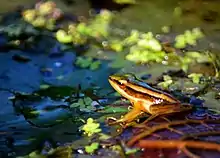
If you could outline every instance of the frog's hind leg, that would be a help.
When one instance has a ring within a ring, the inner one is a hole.
[[[190,104],[186,104],[172,103],[168,103],[164,104],[158,104],[152,105],[150,110],[152,115],[143,122],[143,124],[145,124],[150,121],[154,119],[159,116],[163,115],[172,114],[174,113],[187,111],[192,109],[192,106]],[[161,117],[164,119],[169,122],[170,122],[169,120],[164,117]]]

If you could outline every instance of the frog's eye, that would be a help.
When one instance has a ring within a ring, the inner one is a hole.
[[[127,77],[127,80],[130,81],[134,81],[136,78],[133,74],[129,74]]]

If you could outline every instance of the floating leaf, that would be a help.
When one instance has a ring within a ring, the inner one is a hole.
[[[85,96],[84,101],[86,105],[92,105],[90,104],[94,101],[89,97],[86,97]]]
[[[97,61],[93,62],[90,66],[90,70],[94,70],[98,69],[101,64],[101,62],[100,61]]]
[[[99,143],[93,143],[90,145],[85,147],[85,151],[90,154],[92,154],[96,151],[94,150],[97,150],[99,146]]]
[[[70,105],[71,108],[75,108],[80,106],[80,104],[78,103],[74,103]]]
[[[109,107],[105,107],[102,111],[105,113],[121,113],[128,112],[128,108],[126,107],[115,107],[107,106]]]

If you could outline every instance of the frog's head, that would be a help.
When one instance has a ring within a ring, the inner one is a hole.
[[[133,83],[136,79],[136,77],[132,74],[115,74],[110,76],[109,77],[109,82],[114,89],[121,94],[128,88],[128,84]]]
[[[135,75],[131,74],[116,74],[109,76],[109,80],[110,84],[114,87],[115,85],[122,86],[126,86],[127,84],[132,82],[136,80],[136,79]]]

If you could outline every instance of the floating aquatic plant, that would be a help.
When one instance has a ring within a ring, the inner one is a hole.
[[[136,0],[115,0],[113,1],[119,4],[136,4]]]
[[[96,70],[100,67],[101,63],[101,62],[97,60],[98,61],[94,61],[91,57],[86,58],[80,57],[78,57],[75,63],[75,65],[76,65],[82,68],[89,68],[91,70]]]
[[[85,150],[88,154],[92,154],[98,149],[99,145],[99,143],[95,142],[90,145],[86,146],[85,145]]]
[[[130,45],[130,51],[128,55],[127,54],[126,59],[134,62],[141,63],[156,62],[161,63],[165,58],[166,54],[162,49],[162,47],[159,41],[153,36],[152,32],[144,33],[142,33],[136,30],[133,30],[130,35],[129,37],[125,38],[124,43],[124,45]]]
[[[62,29],[57,31],[56,36],[57,40],[62,43],[72,43],[77,45],[81,44],[85,44],[89,38],[98,38],[103,37],[103,38],[108,36],[108,29],[110,21],[112,17],[112,13],[110,11],[106,10],[102,10],[99,14],[97,14],[94,18],[89,20],[89,22],[85,23],[86,22],[81,22],[77,24],[74,23],[70,24],[69,24],[67,32]]]
[[[196,73],[192,73],[188,75],[188,78],[191,78],[193,82],[194,83],[199,84],[201,80],[201,78],[203,75],[204,74]]]
[[[56,38],[59,42],[64,43],[69,43],[73,42],[73,37],[63,30],[62,31],[61,29],[57,31],[55,37],[56,35]]]
[[[171,28],[168,26],[163,26],[161,29],[162,32],[165,33],[169,33]]]
[[[61,29],[57,31],[55,37],[56,35],[56,38],[59,42],[67,44],[68,43],[73,43],[75,45],[81,45],[86,43],[87,41],[87,37],[81,34],[75,30],[75,32],[72,30],[66,31],[62,29]]]
[[[204,62],[208,63],[212,63],[212,60],[210,56],[205,52],[187,51],[189,52],[185,52],[183,57],[177,57],[179,58],[182,70],[186,72],[188,71],[189,64],[192,63],[204,63]]]
[[[129,36],[125,38],[123,42],[124,42],[124,45],[132,45],[137,43],[140,37],[140,33],[141,34],[138,30],[133,30],[131,31]],[[150,33],[149,32],[149,36],[152,36],[154,34]]]
[[[95,122],[96,121],[92,118],[88,118],[86,123],[87,124],[83,125],[82,130],[83,130],[85,135],[89,136],[89,137],[97,133],[99,133],[103,130],[100,129],[100,124]]]
[[[110,42],[109,40],[109,45],[110,49],[111,49],[117,52],[122,52],[124,48],[123,41],[119,40],[111,40]]]
[[[92,105],[93,100],[89,97],[83,97],[85,98],[81,98],[78,100],[79,101],[70,105],[71,108],[78,108],[81,110],[79,111],[84,111],[89,112],[94,110],[97,109],[93,106]]]
[[[204,38],[204,35],[200,29],[199,28],[196,28],[192,29],[192,31],[188,30],[187,30],[183,33],[185,34],[177,35],[175,39],[175,44],[173,45],[177,48],[184,48],[188,45],[196,46],[195,45],[197,44],[197,40],[202,38],[203,36]]]
[[[158,86],[160,86],[164,89],[168,89],[168,88],[173,82],[172,78],[168,75],[164,75],[163,78],[164,81],[159,83],[158,82]]]
[[[60,9],[58,8],[56,8],[56,4],[55,3],[51,1],[46,1],[48,2],[40,2],[36,4],[34,9],[28,9],[23,11],[22,14],[23,19],[27,22],[31,24],[35,27],[45,28],[49,30],[54,30],[54,29],[56,25],[56,21],[60,19],[62,15],[62,13]]]
[[[89,22],[88,26],[91,30],[91,32],[90,36],[97,38],[101,37],[105,37],[106,38],[109,34],[109,25],[112,19],[114,14],[111,11],[103,9],[104,10],[101,10],[99,14],[96,15],[94,19],[93,19]]]

